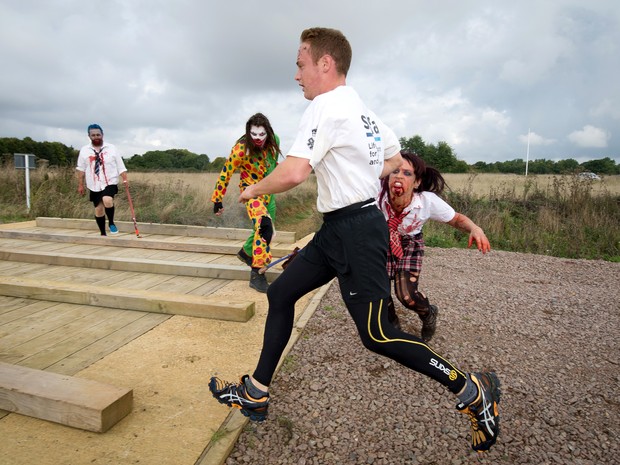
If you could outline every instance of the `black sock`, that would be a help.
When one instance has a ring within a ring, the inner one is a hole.
[[[108,219],[110,225],[114,225],[114,217],[115,207],[113,206],[111,207],[106,207],[105,210],[106,215]]]
[[[95,216],[95,219],[98,226],[102,235],[106,235],[105,226],[105,216],[100,216],[102,217]]]
[[[461,393],[457,396],[462,403],[467,406],[477,400],[479,392],[478,387],[472,379],[468,372],[466,375],[466,383]]]

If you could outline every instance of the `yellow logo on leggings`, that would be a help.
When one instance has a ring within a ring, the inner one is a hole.
[[[452,381],[456,380],[457,376],[457,374],[455,370],[451,370],[449,376],[450,381]]]

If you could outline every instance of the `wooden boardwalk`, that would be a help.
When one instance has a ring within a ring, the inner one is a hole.
[[[249,234],[248,230],[148,224],[140,226],[141,238],[136,237],[132,223],[117,222],[120,232],[117,236],[100,237],[92,220],[39,218],[35,221],[0,226],[0,362],[8,363],[72,376],[168,319],[173,314],[179,314],[244,322],[253,315],[254,302],[246,300],[213,300],[210,295],[233,280],[248,280],[250,270],[234,256]],[[283,256],[291,250],[295,238],[293,233],[278,232],[278,241],[271,244],[274,257]],[[268,271],[270,282],[280,272]]]

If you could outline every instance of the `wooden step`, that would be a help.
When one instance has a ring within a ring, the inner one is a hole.
[[[96,381],[48,372],[0,362],[0,409],[54,422],[73,427],[95,432],[105,432],[131,412],[133,400],[133,390],[114,386]]]
[[[175,275],[235,280],[247,280],[249,275],[249,268],[244,265],[238,266],[234,265],[216,264],[159,260],[141,259],[133,257],[122,258],[118,257],[100,257],[89,255],[82,255],[54,252],[20,250],[9,250],[0,248],[0,260],[8,261],[89,268]],[[264,273],[270,283],[282,272],[276,269],[277,265]]]
[[[79,236],[55,232],[37,232],[25,230],[21,228],[9,229],[0,224],[0,238],[77,244],[113,247],[134,248],[203,253],[214,253],[234,255],[239,251],[240,243],[236,244],[207,243],[203,242],[171,242],[155,239],[145,236],[138,238],[134,236],[129,237],[125,236]],[[292,247],[282,245],[278,242],[274,242],[271,251],[273,258],[285,256],[292,251]]]
[[[245,241],[251,232],[251,229],[195,226],[154,223],[138,223],[138,227],[140,234],[157,234],[179,236],[187,236],[220,239],[236,240]],[[96,227],[93,219],[58,218],[46,217],[37,217],[36,222],[38,227],[77,229],[88,230],[92,230]],[[282,231],[277,230],[275,241],[285,243],[291,244],[296,242],[296,232]],[[121,221],[116,221],[115,223],[121,233],[135,233],[133,222]]]
[[[0,295],[105,307],[119,309],[190,316],[241,322],[246,322],[255,314],[255,301],[241,300],[232,300],[194,295],[102,286],[16,277],[0,277]]]

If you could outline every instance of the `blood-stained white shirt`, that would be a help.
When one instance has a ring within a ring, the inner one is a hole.
[[[120,153],[114,145],[106,143],[99,149],[97,149],[90,144],[82,147],[79,153],[76,169],[85,173],[86,186],[90,191],[97,192],[101,192],[109,185],[118,185],[120,174],[127,171]],[[97,176],[95,172],[95,161],[97,152],[100,152],[101,162],[100,170]]]

